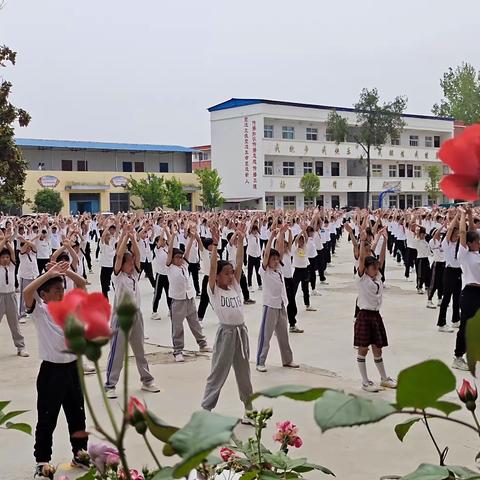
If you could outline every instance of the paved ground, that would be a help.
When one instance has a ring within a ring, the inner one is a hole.
[[[262,374],[252,370],[253,388],[258,389],[279,384],[298,384],[333,387],[359,393],[359,381],[352,344],[353,310],[356,293],[353,283],[351,246],[343,240],[333,267],[328,270],[329,286],[324,287],[322,297],[312,297],[312,304],[319,309],[313,313],[300,311],[299,324],[306,334],[290,336],[295,358],[303,366],[298,372],[281,368],[277,345],[273,343],[268,361],[269,373]],[[436,455],[424,429],[417,424],[403,443],[398,442],[392,428],[400,419],[390,419],[374,426],[330,431],[322,435],[313,420],[313,405],[285,400],[270,401],[263,399],[258,401],[258,406],[274,406],[274,421],[290,419],[299,426],[305,446],[297,453],[332,469],[339,479],[375,480],[386,474],[404,474],[415,469],[420,462],[437,462]],[[454,334],[438,333],[435,327],[437,311],[425,309],[425,297],[416,294],[414,284],[405,282],[402,270],[389,257],[387,261],[387,281],[390,287],[386,292],[382,311],[391,346],[386,349],[384,356],[387,371],[394,377],[403,368],[428,358],[438,358],[450,364],[455,338]],[[145,398],[149,407],[165,420],[180,426],[187,422],[192,412],[199,408],[210,365],[208,357],[192,357],[184,364],[173,364],[167,352],[171,343],[169,323],[164,299],[160,305],[164,320],[150,321],[152,292],[149,283],[142,279],[142,298],[148,341],[148,352],[152,353],[151,370],[163,392],[159,394],[144,394],[139,390],[138,375],[134,366],[130,370],[131,393]],[[31,357],[27,359],[15,357],[8,329],[4,321],[0,327],[1,399],[12,400],[15,408],[31,410],[22,419],[35,425],[35,379],[39,364],[34,327],[30,322],[23,327]],[[0,431],[0,479],[19,480],[31,478],[33,439],[20,433]],[[449,464],[471,465],[479,449],[478,440],[466,431],[451,427],[445,422],[438,422],[432,427],[439,436],[441,445],[450,445]],[[234,378],[232,374],[222,393],[217,412],[229,415],[242,415]],[[53,463],[65,466],[70,457],[65,419],[61,416],[55,436]],[[133,431],[129,433],[127,444],[131,464],[138,468],[152,461],[142,442]],[[247,323],[249,327],[252,351],[255,351],[261,314],[261,293],[257,292],[252,295],[258,301],[257,305],[247,307]],[[88,377],[87,381],[100,417],[107,418],[101,408],[100,395],[95,378]],[[211,344],[216,330],[216,319],[209,308],[205,321],[205,332]],[[98,264],[95,264],[90,291],[98,290]],[[193,337],[186,333],[186,348],[196,349]],[[246,438],[251,430],[240,425],[238,435]],[[394,392],[383,392],[373,395],[393,400]],[[369,358],[368,367],[372,377],[377,378],[373,361]],[[273,421],[265,442],[272,444]],[[461,372],[456,372],[459,383],[462,377]],[[115,409],[120,413],[119,405],[114,401]],[[69,471],[70,478],[77,472]],[[300,295],[297,303],[303,304]],[[106,351],[101,363],[105,363]]]

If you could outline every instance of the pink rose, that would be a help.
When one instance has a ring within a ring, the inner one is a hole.
[[[298,448],[302,447],[303,443],[303,442],[300,437],[296,436],[298,437],[294,437],[294,440],[292,446],[296,448]]]

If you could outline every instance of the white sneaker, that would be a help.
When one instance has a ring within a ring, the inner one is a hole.
[[[460,326],[460,321],[456,322],[452,322],[452,324],[451,324],[453,328],[459,328]]]
[[[152,312],[151,319],[154,320],[161,320],[161,316],[158,312],[154,312],[153,314]]]
[[[311,295],[314,296],[321,296],[322,294],[317,290],[312,290]]]
[[[106,390],[106,397],[110,399],[116,399],[118,396],[115,388],[111,388]]]
[[[263,290],[263,286],[261,284],[259,287],[258,285],[258,290],[261,291]]]
[[[214,350],[210,347],[206,346],[202,347],[198,350],[202,353],[212,353],[213,351]]]
[[[468,371],[469,370],[468,365],[465,361],[463,357],[455,357],[452,366],[452,368],[464,371]]]
[[[85,361],[83,364],[84,375],[90,375],[95,373],[96,371],[96,370],[93,364],[90,363]]]
[[[28,357],[30,356],[27,350],[25,349],[19,349],[17,353],[18,356],[21,357]]]
[[[405,279],[407,280],[406,281],[410,283],[414,281],[413,278],[409,277]]]
[[[256,368],[256,370],[263,373],[267,372],[267,369],[265,365],[257,365]]]
[[[428,300],[427,303],[426,308],[432,309],[436,309],[436,304],[435,306],[431,300]]]
[[[175,360],[177,363],[181,363],[185,362],[185,360],[182,353],[178,353],[180,354],[174,355]]]
[[[27,317],[25,316],[21,317],[19,319],[19,324],[26,324],[27,322]]]
[[[451,333],[455,330],[454,329],[447,325],[443,326],[440,326],[438,329],[439,332],[447,333]]]
[[[289,363],[283,365],[283,367],[287,368],[291,368],[295,369],[300,368],[300,365],[295,363],[293,361]]]
[[[141,390],[153,393],[159,393],[161,390],[156,385],[152,383],[153,384],[142,384]]]
[[[419,288],[417,288],[417,294],[423,295],[425,293],[423,289]]]
[[[329,285],[329,282],[325,280],[320,282],[322,285]]]
[[[389,286],[385,281],[383,284],[383,288],[386,289],[390,288],[389,287]]]
[[[306,307],[306,311],[309,312],[313,312],[317,311],[317,309],[311,306],[307,306],[309,307]]]
[[[362,383],[362,389],[365,391],[373,393],[379,392],[380,390],[372,381],[368,381],[368,383]]]
[[[249,292],[251,293],[255,292],[255,291],[254,287],[249,287]]]
[[[386,379],[382,379],[380,383],[380,386],[385,388],[396,389],[397,387],[397,381],[391,378],[392,377],[387,377]]]

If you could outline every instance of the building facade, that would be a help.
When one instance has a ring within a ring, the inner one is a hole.
[[[132,199],[125,187],[130,177],[137,179],[146,178],[148,173],[158,174],[168,178],[174,176],[183,183],[190,203],[184,209],[196,209],[200,203],[197,177],[192,171],[192,154],[196,152],[190,148],[178,146],[129,144],[73,141],[25,139],[17,138],[16,142],[28,164],[25,186],[26,198],[32,200],[39,189],[50,188],[59,192],[64,203],[62,214],[89,212],[107,212],[129,211]],[[31,213],[32,204],[25,204],[22,213]]]
[[[362,157],[363,149],[350,138],[339,146],[327,135],[327,121],[329,113],[334,110],[346,118],[353,130],[357,115],[354,109],[256,99],[232,99],[209,108],[211,120],[212,166],[218,170],[222,180],[222,188],[228,206],[257,209],[285,208],[301,210],[308,206],[305,202],[300,180],[305,173],[314,173],[320,177],[320,193],[314,204],[328,207],[363,206],[365,202],[366,180],[366,166]],[[437,157],[440,144],[454,135],[454,119],[420,115],[404,114],[405,126],[399,138],[391,139],[380,149],[373,149],[371,153],[371,194],[369,205],[377,206],[381,192],[392,191],[383,198],[383,206],[404,208],[428,205],[428,196],[424,189],[428,179],[427,168],[432,165],[439,165],[441,173],[446,173]]]
[[[193,171],[200,169],[211,169],[211,145],[204,145],[200,146],[195,146],[191,148],[195,151],[192,155],[192,167]]]

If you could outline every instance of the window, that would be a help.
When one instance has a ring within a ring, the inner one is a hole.
[[[295,163],[293,162],[283,162],[283,175],[287,176],[291,176],[295,175]]]
[[[391,145],[394,146],[398,146],[400,145],[400,141],[399,137],[392,137],[391,140]]]
[[[61,167],[62,171],[72,171],[73,169],[73,164],[72,160],[62,160],[61,163]]]
[[[282,128],[282,138],[288,140],[293,140],[295,137],[295,132],[294,127],[284,126]]]
[[[340,176],[340,166],[339,162],[332,162],[331,165],[331,176]]]
[[[264,138],[274,138],[274,126],[272,125],[264,125]]]
[[[269,176],[273,175],[273,161],[265,161],[264,166],[264,175]]]
[[[414,177],[417,178],[421,178],[422,176],[422,169],[421,165],[414,165]]]
[[[198,156],[198,160],[201,161],[205,161],[209,160],[209,152],[199,152]]]
[[[383,172],[382,165],[380,164],[372,164],[372,176],[375,177],[381,177],[383,176]]]
[[[88,171],[88,161],[84,160],[78,160],[77,163],[77,170],[80,171]]]
[[[318,137],[318,129],[316,128],[308,128],[307,126],[306,131],[306,140],[315,141],[317,141]]]
[[[439,148],[440,146],[440,136],[434,136],[434,148]]]
[[[392,178],[397,177],[397,165],[389,165],[389,177]]]
[[[144,172],[144,162],[135,162],[135,172]]]
[[[283,199],[283,206],[284,210],[291,210],[296,208],[296,197],[294,196],[284,196]]]
[[[397,208],[397,196],[395,195],[389,195],[389,208]]]
[[[413,165],[411,164],[407,164],[406,167],[407,173],[407,177],[412,178],[413,176]]]
[[[340,199],[339,195],[332,195],[331,198],[331,202],[332,208],[338,208],[340,205]]]
[[[413,200],[413,204],[414,208],[418,208],[422,206],[422,196],[420,195],[414,195]]]
[[[304,162],[303,165],[304,175],[308,173],[313,173],[313,162]]]
[[[273,196],[265,196],[265,206],[267,211],[275,209],[275,197]]]
[[[333,132],[331,132],[327,131],[326,134],[326,141],[331,142],[335,141],[334,140]]]
[[[418,142],[419,138],[418,135],[410,135],[410,146],[418,146]]]
[[[315,206],[314,201],[314,199],[304,199],[304,208],[307,208]]]
[[[319,207],[323,207],[324,205],[324,195],[319,195],[316,199],[316,205]]]
[[[371,196],[371,200],[373,209],[378,209],[379,207],[379,195],[376,194]]]
[[[110,211],[115,214],[119,212],[127,212],[129,209],[129,193],[110,193]]]
[[[133,172],[132,162],[128,161],[124,161],[123,164],[123,172]]]
[[[432,136],[425,136],[425,147],[429,148],[433,147],[433,140]]]
[[[160,162],[159,165],[159,172],[163,173],[167,173],[169,170],[169,166],[168,162]]]
[[[398,167],[398,172],[399,172],[398,176],[401,177],[405,177],[405,164],[399,164]]]
[[[315,174],[318,176],[323,176],[323,161],[316,161],[315,164]]]

